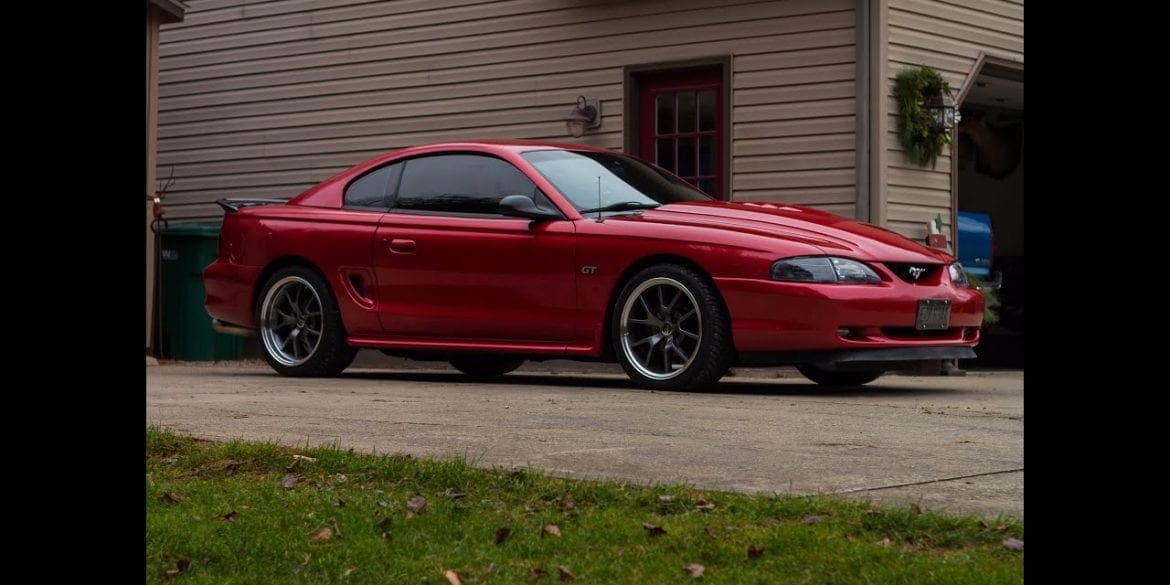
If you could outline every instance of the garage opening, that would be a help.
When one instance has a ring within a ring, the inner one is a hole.
[[[1023,367],[1024,293],[1024,87],[1022,64],[982,58],[973,77],[968,79],[960,102],[961,119],[956,146],[956,192],[959,227],[958,255],[971,272],[985,272],[984,280],[1001,282],[998,295],[1001,302],[999,322],[985,328],[977,364]],[[979,234],[986,223],[990,224],[990,244]]]

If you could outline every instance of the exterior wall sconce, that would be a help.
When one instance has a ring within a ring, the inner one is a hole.
[[[600,127],[601,123],[600,101],[594,101],[592,104],[588,103],[584,96],[578,96],[576,104],[573,109],[566,118],[566,124],[567,130],[571,136],[576,137],[582,136],[587,128],[591,129]]]
[[[943,90],[938,93],[925,96],[925,110],[932,120],[933,129],[937,131],[951,130],[959,120],[959,116],[956,110],[955,103],[948,93]]]

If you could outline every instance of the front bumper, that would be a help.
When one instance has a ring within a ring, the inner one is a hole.
[[[812,364],[824,370],[873,369],[895,369],[901,365],[907,365],[930,360],[975,359],[976,353],[969,347],[957,346],[953,347],[920,347],[867,349],[832,351],[751,352],[740,352],[739,357],[739,364],[743,366],[771,366]]]
[[[739,353],[830,351],[900,348],[957,347],[972,348],[978,343],[984,304],[982,295],[973,288],[953,286],[948,282],[931,285],[913,285],[897,281],[871,285],[843,285],[781,282],[755,279],[715,278],[717,285],[724,298],[732,319],[735,348]],[[915,330],[918,302],[923,299],[941,299],[952,301],[948,330],[921,332]],[[847,337],[838,332],[843,328],[851,330]]]

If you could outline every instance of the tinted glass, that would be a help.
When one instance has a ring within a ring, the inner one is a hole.
[[[504,196],[517,194],[535,197],[537,192],[535,184],[510,163],[490,156],[460,154],[423,157],[407,161],[397,193],[395,208],[401,209],[436,212],[486,214],[498,215],[498,203]]]
[[[390,195],[397,182],[403,166],[401,162],[379,168],[366,174],[351,182],[344,192],[344,205],[350,207],[372,207],[385,209],[389,208]]]
[[[691,187],[672,175],[631,157],[615,153],[586,151],[541,150],[524,152],[521,156],[529,162],[579,210],[626,202],[657,203],[661,204],[688,201],[709,201],[709,197]]]

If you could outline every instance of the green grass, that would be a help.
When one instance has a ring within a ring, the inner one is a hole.
[[[464,583],[560,583],[558,567],[565,566],[579,583],[696,583],[683,567],[695,563],[705,566],[702,583],[1023,583],[1023,555],[1000,544],[1007,537],[1023,539],[1023,525],[1013,520],[986,521],[816,497],[751,496],[673,486],[637,487],[614,482],[589,482],[547,477],[532,471],[480,470],[464,462],[364,455],[334,448],[292,449],[264,443],[210,443],[147,428],[147,582],[162,583],[180,560],[190,561],[185,571],[169,577],[169,583],[420,583],[445,584],[444,570],[455,570]],[[296,453],[316,458],[294,470],[300,478],[290,490],[281,486]],[[323,526],[341,530],[326,542],[310,543],[311,535]],[[407,502],[415,494],[427,498],[425,509],[411,518]],[[643,522],[663,527],[667,534],[651,537]],[[498,529],[512,531],[502,544],[492,544]],[[541,529],[549,523],[559,526],[560,538]],[[757,558],[748,558],[749,545],[765,549]],[[699,500],[714,504],[713,510],[696,509]],[[467,495],[456,499],[441,495],[449,490]]]

